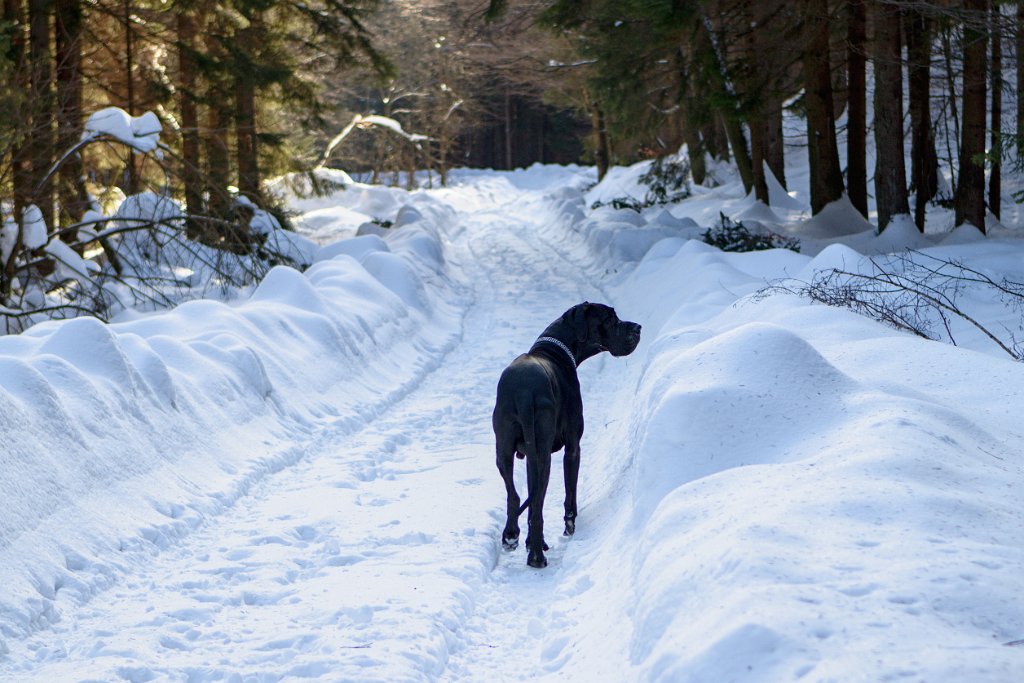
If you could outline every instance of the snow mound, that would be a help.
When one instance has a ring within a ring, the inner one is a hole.
[[[932,242],[920,232],[914,223],[912,217],[906,214],[895,215],[886,227],[871,243],[871,250],[864,253],[892,253],[909,249],[920,249],[932,246]]]
[[[783,219],[778,216],[770,207],[760,200],[754,200],[750,205],[733,216],[733,220],[740,221],[754,220],[763,223],[779,224],[783,223]]]
[[[983,241],[985,237],[978,228],[968,222],[954,228],[949,234],[942,238],[939,244],[943,246],[951,246]]]
[[[346,254],[360,261],[368,253],[379,251],[389,251],[386,240],[377,235],[361,235],[326,245],[318,249],[314,258],[314,263],[332,259],[339,254]]]
[[[650,360],[640,391],[643,412],[650,415],[639,447],[644,456],[636,464],[637,515],[649,514],[665,494],[689,482],[731,468],[757,464],[793,462],[810,456],[816,444],[806,441],[806,434],[831,425],[843,406],[843,393],[851,390],[853,382],[799,336],[776,326],[757,323],[736,328],[690,347],[680,341],[657,346],[657,355]],[[755,428],[746,419],[754,413],[761,418]]]
[[[855,271],[865,258],[862,254],[841,243],[836,243],[828,246],[820,252],[799,271],[793,275],[801,280],[810,281],[817,272],[834,270]]]
[[[791,211],[808,211],[810,207],[793,197],[780,183],[766,163],[765,164],[765,172],[766,182],[768,189],[770,206],[781,209]]]
[[[828,239],[870,231],[873,235],[875,227],[863,217],[850,201],[848,197],[844,194],[841,198],[827,205],[816,215],[798,225],[794,234],[819,239]]]

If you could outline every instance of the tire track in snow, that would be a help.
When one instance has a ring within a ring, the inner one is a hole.
[[[497,373],[556,315],[581,298],[588,284],[524,233],[528,228],[500,209],[467,217],[453,256],[476,285],[476,301],[465,318],[462,340],[432,372],[383,406],[374,420],[350,436],[324,430],[308,444],[308,453],[294,465],[260,481],[230,509],[155,557],[99,598],[75,610],[53,628],[18,645],[0,668],[23,680],[101,679],[214,681],[237,675],[269,680],[292,676],[337,680],[439,680],[459,674],[448,667],[450,654],[490,635],[477,629],[478,606],[510,591],[516,599],[532,596],[541,602],[556,586],[556,572],[539,573],[526,567],[524,553],[498,553],[503,490],[494,468],[490,416]],[[571,629],[571,622],[554,614],[550,624],[531,620],[528,629]],[[553,567],[564,557],[565,541],[551,538]],[[560,518],[561,496],[552,494],[550,516]],[[508,604],[501,613],[516,621],[523,614]],[[559,488],[559,461],[552,476],[553,492]],[[455,663],[464,669],[469,661],[464,655]]]

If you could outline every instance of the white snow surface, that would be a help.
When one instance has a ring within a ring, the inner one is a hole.
[[[781,250],[729,255],[693,239],[721,212],[791,220],[799,192],[777,206],[755,206],[732,181],[674,206],[637,212],[588,209],[595,196],[611,197],[642,169],[619,169],[585,196],[589,169],[535,167],[510,173],[455,171],[451,188],[410,193],[358,185],[319,200],[295,201],[319,247],[306,273],[278,267],[243,302],[198,301],[109,326],[88,318],[41,324],[18,336],[0,338],[0,499],[0,679],[15,681],[520,681],[1024,681],[1024,513],[1022,509],[1024,368],[978,335],[958,335],[959,347],[908,336],[859,316],[787,295],[751,297],[769,281],[832,267],[862,268],[863,256],[915,246],[998,275],[1024,278],[1024,244],[1010,228],[993,237],[896,231],[876,238],[841,205],[818,219],[804,254]],[[497,377],[567,307],[584,300],[607,302],[644,328],[639,348],[628,358],[597,357],[580,366],[586,418],[576,535],[561,537],[561,459],[556,455],[546,508],[549,567],[528,569],[524,550],[501,550],[505,492],[494,465],[490,416]],[[995,297],[971,297],[972,313],[992,326],[1020,324]],[[383,235],[350,236],[372,217],[396,221]]]
[[[137,117],[132,116],[122,109],[112,106],[100,110],[91,114],[84,125],[82,139],[86,141],[103,136],[108,136],[143,153],[155,151],[159,144],[159,136],[163,128],[155,113],[148,111]]]

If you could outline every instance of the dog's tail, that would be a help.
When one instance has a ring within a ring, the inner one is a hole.
[[[521,401],[517,404],[518,415],[522,428],[527,447],[533,446],[535,448],[538,441],[536,429],[536,405],[533,398],[535,392],[527,396],[522,394],[519,398],[526,398],[529,400]],[[528,492],[526,500],[522,502],[519,508],[517,516],[521,516],[524,511],[528,508],[532,497],[532,492]],[[517,451],[517,456],[524,458],[526,454],[521,454]]]

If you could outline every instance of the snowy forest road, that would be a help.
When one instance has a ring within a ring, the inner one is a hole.
[[[490,414],[498,372],[568,306],[601,295],[582,272],[527,227],[527,216],[544,216],[541,199],[522,195],[503,205],[464,210],[454,189],[450,199],[461,212],[461,225],[451,242],[448,258],[470,289],[460,342],[419,383],[363,428],[340,438],[329,428],[311,433],[298,463],[260,481],[246,496],[48,629],[14,645],[0,665],[0,676],[21,680],[276,680],[293,676],[331,680],[473,680],[520,679],[558,670],[567,659],[568,634],[581,627],[571,609],[558,608],[559,600],[573,601],[593,583],[579,560],[567,561],[566,547],[590,536],[602,517],[590,503],[612,486],[615,472],[588,457],[588,441],[608,439],[618,424],[606,417],[630,377],[620,361],[591,360],[581,371],[588,422],[581,479],[581,533],[570,542],[549,532],[551,566],[542,572],[527,568],[523,547],[511,554],[498,549],[505,493],[494,466]],[[551,519],[561,519],[561,460],[556,455],[548,506]],[[338,386],[323,401],[345,402],[345,386]],[[518,487],[525,490],[525,471],[517,470]]]

